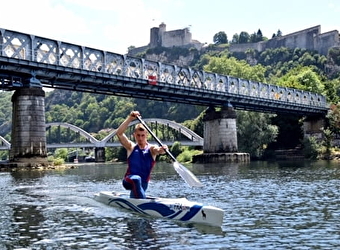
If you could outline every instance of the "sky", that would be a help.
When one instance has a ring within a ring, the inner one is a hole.
[[[340,31],[340,0],[284,0],[280,1],[272,0],[210,0],[206,1],[194,0],[63,0],[15,0],[1,2],[0,21],[0,29],[14,30],[20,32],[94,48],[121,54],[126,54],[129,46],[139,47],[147,45],[150,40],[150,28],[159,26],[163,21],[166,25],[166,31],[189,28],[192,34],[192,39],[208,44],[213,43],[213,36],[220,31],[225,32],[230,41],[233,35],[245,31],[251,34],[261,29],[263,35],[269,38],[279,30],[285,35],[321,24],[321,33],[336,30]]]

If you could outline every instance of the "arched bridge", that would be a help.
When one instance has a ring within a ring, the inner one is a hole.
[[[116,135],[116,130],[113,131],[101,140],[96,139],[94,136],[82,129],[74,125],[68,123],[58,122],[54,122],[52,123],[47,123],[46,126],[47,131],[51,127],[61,127],[69,129],[79,134],[85,138],[85,142],[73,142],[65,143],[47,144],[47,148],[71,148],[102,147],[112,147],[121,146],[120,142],[111,142],[112,138]],[[186,146],[203,146],[203,138],[198,135],[186,127],[173,121],[168,120],[164,119],[149,118],[147,119],[143,119],[146,123],[153,124],[161,124],[167,126],[172,129],[177,131],[187,138],[187,140],[181,140],[180,143]],[[11,143],[4,138],[0,136],[1,145],[0,146],[0,150],[9,150],[11,147]],[[163,141],[167,145],[172,145],[175,141]],[[139,121],[134,121],[129,124],[129,127],[134,126]],[[150,143],[156,143],[151,138]]]
[[[11,143],[6,140],[6,139],[1,136],[0,137],[0,150],[9,150],[11,147]]]
[[[328,109],[328,105],[324,96],[314,93],[257,82],[209,72],[199,71],[188,68],[137,58],[59,41],[37,36],[4,29],[0,29],[0,89],[11,90],[29,86],[56,88],[70,90],[139,98],[185,103],[203,106],[226,106],[229,102],[237,109],[241,109],[280,113],[290,113],[306,115],[324,115]]]
[[[121,146],[120,142],[111,142],[111,140],[116,134],[116,130],[113,131],[101,140],[97,139],[89,133],[78,127],[74,125],[67,123],[57,122],[52,123],[47,123],[46,126],[47,129],[53,126],[68,128],[84,137],[87,140],[84,142],[73,142],[67,143],[47,144],[47,148],[72,148],[79,147],[77,148],[93,147],[97,148],[104,147],[110,147]],[[151,124],[160,124],[165,125],[181,133],[181,134],[188,139],[179,141],[182,145],[193,146],[203,146],[203,138],[198,135],[194,132],[182,125],[170,120],[162,119],[150,118],[148,119],[144,119],[145,122]],[[139,121],[134,121],[129,124],[129,128],[130,126],[134,126]],[[164,141],[165,144],[169,145],[173,144],[174,141]],[[150,143],[156,143],[151,138]]]

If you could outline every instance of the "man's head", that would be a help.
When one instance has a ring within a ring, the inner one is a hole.
[[[139,123],[135,125],[135,129],[134,132],[141,131],[147,131],[143,124]]]
[[[138,145],[145,146],[144,144],[147,142],[148,133],[145,127],[140,123],[136,125],[134,131],[134,136],[136,141]]]

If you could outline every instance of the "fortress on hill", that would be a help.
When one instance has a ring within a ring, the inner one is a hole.
[[[314,50],[323,55],[327,55],[329,49],[333,47],[340,47],[340,41],[339,32],[335,30],[324,33],[321,33],[321,26],[320,25],[282,36],[273,38],[268,40],[255,43],[235,44],[231,44],[229,50],[232,52],[243,52],[250,48],[261,52],[267,49],[285,47],[293,49],[298,48],[312,50]],[[188,48],[193,47],[199,50],[202,50],[204,44],[192,39],[192,35],[189,29],[187,28],[176,30],[166,31],[166,24],[162,23],[157,27],[150,28],[150,42],[148,45],[130,50],[129,55],[135,55],[149,48],[164,47],[168,48],[175,47],[184,47]]]

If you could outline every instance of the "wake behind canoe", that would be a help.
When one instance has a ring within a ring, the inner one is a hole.
[[[96,200],[107,205],[123,208],[142,214],[154,217],[170,219],[186,222],[190,222],[203,224],[220,227],[222,225],[224,212],[222,209],[216,207],[204,205],[196,202],[190,201],[185,198],[180,198],[174,199],[153,197],[145,199],[139,199],[129,198],[129,195],[125,193],[120,193],[107,191],[103,191],[94,195]]]

